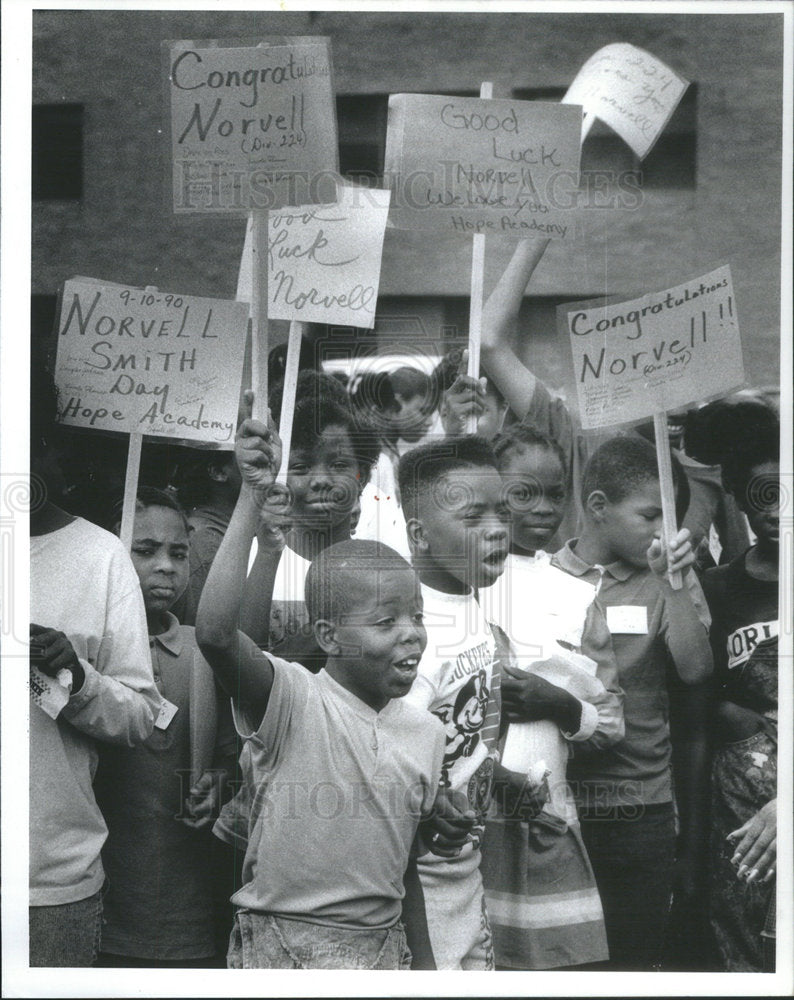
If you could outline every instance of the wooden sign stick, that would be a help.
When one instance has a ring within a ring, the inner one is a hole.
[[[666,413],[657,411],[654,415],[654,430],[661,491],[665,551],[669,551],[670,545],[677,533],[677,528],[675,496]],[[683,585],[683,580],[681,571],[667,573],[671,586],[675,591],[681,589]]]
[[[252,388],[254,392],[253,417],[266,422],[268,391],[268,350],[269,346],[268,327],[268,230],[266,210],[255,210],[251,213],[252,219],[251,264],[251,322],[252,344]]]
[[[276,481],[281,484],[286,484],[289,460],[295,405],[301,343],[307,324],[297,321],[290,321],[289,335],[279,427],[279,434],[282,444],[282,458],[281,467]]]
[[[125,548],[130,552],[133,538],[135,513],[137,497],[143,437],[143,434],[134,432],[129,435],[128,453],[125,478],[122,513],[122,519],[120,529],[120,539]],[[156,294],[158,290],[156,286],[145,286],[145,292]]]
[[[481,337],[484,288],[485,239],[484,234],[476,233],[473,238],[470,296],[470,313],[468,347],[469,352],[467,374],[474,379],[479,378]],[[493,95],[493,83],[483,82],[480,89],[480,99],[491,99]],[[473,415],[466,420],[466,434],[477,434],[477,417]]]
[[[128,453],[125,480],[120,538],[127,551],[131,550],[133,535],[136,504],[143,436],[139,433],[130,433],[129,438]]]

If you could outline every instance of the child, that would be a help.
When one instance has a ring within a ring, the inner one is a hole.
[[[566,777],[570,741],[588,741],[588,747],[605,747],[623,738],[622,694],[617,679],[617,667],[604,614],[595,601],[595,587],[553,566],[543,548],[557,531],[566,505],[565,462],[560,447],[530,428],[519,425],[495,439],[494,447],[513,518],[511,548],[502,578],[478,594],[489,621],[500,626],[510,639],[521,673],[505,669],[502,680],[503,717],[512,719],[502,751],[503,765],[525,773],[541,762],[547,768],[550,797],[539,816],[525,824],[495,809],[485,827],[482,873],[494,938],[497,967],[543,969],[597,962],[608,957],[600,898],[580,832],[576,810]],[[577,704],[567,705],[566,691]]]
[[[394,395],[394,405],[390,414],[391,429],[397,450],[401,454],[423,440],[431,429],[435,407],[431,379],[416,367],[404,366],[390,373],[389,380]]]
[[[551,393],[546,386],[519,358],[511,342],[516,330],[521,305],[526,286],[544,253],[549,240],[527,240],[519,242],[509,263],[483,308],[481,353],[482,367],[504,396],[517,419],[543,433],[560,444],[566,457],[568,487],[574,501],[566,512],[552,551],[579,532],[583,514],[579,504],[583,471],[588,458],[607,436],[602,432],[584,434],[563,399]],[[673,455],[679,458],[687,477],[691,501],[681,524],[690,530],[693,550],[709,537],[712,523],[723,547],[735,545],[734,533],[721,515],[721,490],[716,488],[714,473],[673,449]]]
[[[323,549],[313,562],[306,579],[306,599],[317,643],[326,655],[326,667],[314,676],[301,666],[265,653],[236,626],[248,552],[259,517],[257,498],[272,485],[281,460],[278,435],[258,421],[245,420],[238,431],[236,451],[243,480],[239,500],[202,595],[197,628],[199,643],[223,687],[233,699],[236,726],[248,742],[255,788],[242,888],[232,899],[238,909],[227,962],[231,968],[406,968],[409,962],[400,916],[402,898],[414,882],[403,878],[420,819],[431,812],[443,755],[443,729],[403,700],[411,687],[426,639],[416,578],[405,560],[378,543],[346,541]],[[412,920],[407,898],[402,911],[417,959],[427,950],[424,924]]]
[[[496,641],[476,598],[476,590],[494,583],[502,572],[508,549],[509,512],[503,501],[501,483],[492,449],[482,438],[470,437],[427,444],[405,454],[400,461],[398,476],[414,563],[421,579],[429,641],[416,682],[408,697],[411,703],[433,713],[445,724],[446,746],[442,770],[442,785],[465,799],[478,819],[471,840],[456,858],[449,860],[426,854],[417,859],[431,943],[438,969],[493,969],[493,953],[480,872],[480,847],[485,817],[491,801],[499,723],[499,674],[496,662]],[[517,793],[524,793],[524,778],[499,771],[500,778]],[[527,807],[537,809],[537,802],[527,801]]]
[[[711,922],[724,971],[775,971],[775,938],[774,919],[767,925],[768,913],[774,917],[776,846],[778,638],[779,484],[779,432],[777,427],[757,426],[751,442],[723,459],[723,475],[726,487],[747,517],[757,542],[743,555],[727,565],[706,572],[703,583],[713,618],[711,635],[719,702],[715,711],[719,744],[712,767],[712,829]]]
[[[384,372],[365,372],[355,383],[350,398],[354,411],[363,426],[372,426],[378,433],[380,450],[369,479],[361,494],[361,515],[355,528],[355,537],[382,541],[409,560],[410,556],[405,529],[405,523],[398,497],[396,478],[396,465],[399,459],[391,419],[397,409],[397,404],[388,374]]]
[[[236,743],[228,709],[218,704],[212,672],[196,648],[193,628],[181,625],[170,611],[188,584],[189,562],[188,526],[184,513],[169,493],[143,486],[138,493],[131,555],[145,603],[153,676],[167,707],[148,740],[136,749],[106,748],[101,755],[95,791],[110,831],[102,853],[107,880],[101,966],[213,967],[215,954],[209,825],[224,775],[235,765]]]
[[[301,373],[298,380],[285,494],[289,503],[284,509],[285,544],[273,551],[267,539],[260,545],[247,582],[241,622],[242,629],[259,644],[278,655],[298,661],[317,672],[323,666],[324,654],[316,645],[303,595],[305,577],[311,562],[326,546],[351,539],[354,511],[380,447],[376,433],[353,413],[344,388],[332,377],[309,371]],[[275,385],[270,398],[274,420],[278,420],[281,403],[281,388]],[[270,615],[265,614],[265,603],[270,603]]]
[[[148,738],[161,705],[148,660],[144,609],[135,573],[123,546],[112,534],[78,517],[73,517],[46,499],[30,511],[31,626],[29,945],[30,966],[90,967],[96,957],[101,929],[103,870],[100,852],[108,831],[92,790],[99,742],[131,746]],[[32,367],[31,468],[34,479],[52,491],[59,473],[52,443],[59,429],[56,423],[57,392],[50,376]],[[60,702],[46,710],[42,703],[43,684],[60,693]],[[70,688],[57,683],[58,674],[70,683]]]
[[[257,644],[316,673],[324,667],[326,652],[317,644],[304,597],[306,575],[312,560],[327,546],[351,539],[355,506],[379,449],[377,437],[367,424],[353,415],[345,389],[332,377],[305,370],[298,378],[286,490],[273,489],[267,511],[259,526],[255,558],[245,585],[240,621],[241,629]],[[237,795],[223,807],[214,831],[219,839],[245,853],[250,791],[250,746],[244,744],[240,761],[243,783]],[[281,404],[281,386],[275,385],[270,397],[277,419]]]
[[[709,677],[713,665],[706,630],[710,621],[695,574],[687,572],[683,589],[673,590],[666,576],[668,568],[686,570],[694,560],[687,530],[680,530],[667,553],[661,540],[662,508],[655,449],[640,437],[628,436],[607,440],[590,459],[583,475],[582,503],[585,515],[582,537],[571,541],[553,558],[553,564],[598,587],[599,601],[605,606],[624,696],[625,740],[607,749],[574,755],[568,771],[577,794],[583,836],[593,866],[604,910],[612,969],[649,970],[658,963],[672,885],[675,833],[667,684],[671,669],[685,685],[696,685]],[[684,865],[699,833],[700,817],[680,798],[682,818],[680,860]],[[674,463],[674,478],[680,487],[683,476]]]

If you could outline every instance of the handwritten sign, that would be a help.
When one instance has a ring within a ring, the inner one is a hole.
[[[268,284],[268,314],[271,318],[345,324],[366,328],[374,327],[383,243],[391,192],[374,189],[340,187],[338,202],[331,204],[269,212],[268,230],[269,279]]]
[[[173,210],[177,213],[203,212],[237,214],[289,204],[315,203],[333,196],[332,178],[338,164],[336,118],[329,39],[319,37],[281,39],[279,43],[243,48],[218,47],[206,42],[179,41],[168,43],[168,85],[170,108]]]
[[[535,236],[570,240],[573,236],[572,212],[566,211],[579,184],[581,109],[552,103],[401,94],[390,96],[385,161],[385,173],[393,192],[391,220],[398,228],[414,228],[465,234],[481,234],[520,239]]]
[[[582,426],[587,429],[641,420],[659,412],[674,409],[723,394],[742,385],[744,378],[741,344],[730,267],[723,266],[707,274],[667,290],[627,301],[607,304],[591,302],[569,303],[558,307],[558,325],[563,338],[570,341],[573,359],[573,372]]]
[[[234,438],[249,308],[243,303],[171,294],[81,279],[65,282],[59,322],[55,379],[59,389],[59,420],[68,425],[200,441],[231,447]]]
[[[583,106],[585,112],[595,115],[616,131],[641,159],[647,155],[666,125],[689,84],[653,55],[629,43],[614,43],[599,49],[582,67],[563,99],[563,103]]]

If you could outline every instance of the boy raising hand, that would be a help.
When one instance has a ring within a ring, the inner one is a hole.
[[[404,889],[417,883],[406,870],[420,823],[433,809],[444,750],[442,725],[401,699],[411,689],[426,642],[419,588],[414,572],[398,554],[376,542],[348,541],[329,546],[314,560],[307,576],[305,596],[316,640],[328,659],[318,675],[265,652],[236,627],[249,550],[262,504],[272,487],[281,461],[281,444],[274,429],[247,418],[239,429],[235,450],[243,482],[235,511],[202,595],[196,630],[200,647],[232,701],[237,732],[248,741],[255,793],[241,890],[232,898],[237,910],[227,963],[234,968],[407,968],[411,961],[405,933],[414,951],[414,965],[431,961],[422,912],[415,921]]]

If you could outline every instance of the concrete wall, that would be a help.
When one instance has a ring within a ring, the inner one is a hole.
[[[733,270],[749,382],[776,383],[779,357],[782,15],[516,14],[138,12],[134,11],[34,11],[34,103],[80,102],[85,105],[83,199],[79,202],[36,202],[33,207],[33,293],[53,294],[64,279],[74,273],[187,293],[233,297],[245,224],[238,220],[172,216],[164,191],[161,41],[170,38],[249,38],[272,34],[331,36],[337,93],[476,90],[483,79],[494,81],[494,97],[522,88],[566,87],[587,57],[602,45],[623,39],[648,49],[698,86],[696,187],[648,190],[636,211],[581,210],[582,237],[575,245],[550,247],[529,290],[546,302],[605,293],[632,295],[663,288],[727,262]],[[404,297],[408,313],[416,312],[432,338],[440,336],[443,315],[466,316],[457,299],[468,294],[470,242],[454,237],[439,239],[390,231],[385,246],[381,293],[393,303]],[[526,358],[553,382],[559,383],[560,357],[554,334],[545,318],[524,349]],[[489,244],[485,291],[505,264],[507,248]]]

